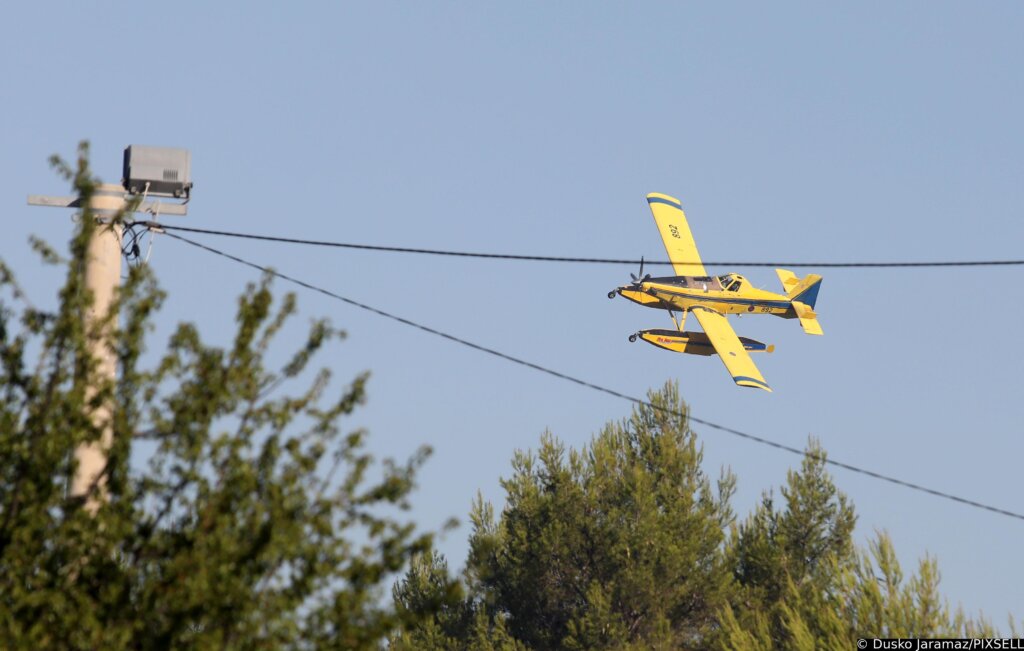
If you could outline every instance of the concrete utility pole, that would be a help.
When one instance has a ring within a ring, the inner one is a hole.
[[[188,199],[192,184],[189,178],[190,157],[187,150],[132,146],[125,150],[123,185],[100,184],[85,207],[81,197],[59,197],[30,195],[27,202],[31,205],[84,208],[83,216],[96,219],[97,223],[88,243],[84,274],[84,286],[92,295],[93,301],[84,318],[85,331],[91,335],[88,344],[89,353],[94,362],[97,381],[112,383],[116,382],[117,360],[111,336],[118,323],[117,314],[110,315],[120,285],[122,266],[122,225],[114,222],[114,216],[125,210],[130,194],[138,194]],[[102,428],[100,440],[80,445],[74,452],[77,463],[75,474],[71,481],[69,495],[78,497],[87,496],[86,509],[94,514],[107,496],[104,472],[108,453],[113,443],[113,403],[107,402],[87,413],[94,425]],[[134,210],[156,214],[187,215],[187,204],[163,204],[156,201],[144,201]],[[85,401],[90,402],[97,392],[96,385],[87,388]]]
[[[85,215],[95,215],[97,224],[89,241],[84,272],[86,289],[93,295],[93,302],[85,317],[86,332],[95,334],[89,341],[89,353],[94,362],[98,382],[116,382],[116,354],[112,346],[111,335],[118,322],[117,314],[109,315],[121,282],[122,261],[122,226],[113,222],[113,217],[126,206],[124,187],[103,183],[97,188],[85,209]],[[92,514],[98,509],[101,501],[106,499],[106,477],[102,475],[113,439],[112,419],[114,406],[108,402],[99,406],[89,414],[93,424],[103,429],[99,441],[80,445],[75,451],[77,465],[70,489],[70,495],[77,497],[89,495],[85,506]],[[92,401],[97,388],[91,385],[86,392],[86,402]],[[109,317],[103,328],[97,327]],[[97,492],[90,494],[90,490],[94,485]]]

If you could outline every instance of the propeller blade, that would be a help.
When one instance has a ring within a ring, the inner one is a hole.
[[[650,274],[644,275],[643,271],[644,269],[644,259],[642,255],[640,263],[639,275],[631,273],[630,272],[630,276],[634,284],[642,283],[643,282],[650,278]]]

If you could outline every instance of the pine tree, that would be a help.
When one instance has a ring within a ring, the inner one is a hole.
[[[980,632],[992,636],[992,626],[982,618],[976,621],[950,609],[938,592],[938,569],[934,559],[923,559],[916,575],[905,581],[889,537],[881,533],[866,551],[856,549],[852,537],[855,519],[853,508],[825,470],[826,454],[818,443],[812,439],[799,472],[790,472],[782,492],[786,508],[777,510],[769,493],[751,516],[733,529],[728,552],[736,586],[729,604],[718,613],[722,624],[711,641],[715,648],[746,651],[833,650],[851,649],[851,643],[861,638],[958,637]]]
[[[789,471],[786,486],[781,490],[786,508],[776,510],[772,493],[766,493],[757,509],[747,520],[733,528],[728,553],[737,587],[730,608],[723,610],[720,648],[780,649],[822,646],[822,642],[843,631],[836,617],[837,604],[832,601],[840,573],[854,562],[852,533],[857,519],[845,495],[840,494],[825,469],[825,451],[812,439],[798,472]]]
[[[878,637],[890,638],[993,637],[997,634],[992,624],[983,617],[975,619],[967,616],[961,609],[951,610],[948,603],[939,592],[940,575],[935,558],[927,557],[919,562],[917,574],[905,580],[890,537],[882,531],[870,543],[868,549],[858,552],[856,564],[844,577],[841,613],[852,634],[859,638]],[[1009,623],[1013,631],[1013,620]]]
[[[466,638],[474,616],[464,601],[461,584],[450,577],[446,560],[439,554],[432,550],[414,558],[402,580],[393,587],[392,596],[398,613],[409,629],[390,639],[390,648],[425,651],[453,649],[458,647],[458,641]]]
[[[495,613],[507,615],[509,632],[533,649],[618,649],[634,643],[656,648],[677,648],[697,641],[713,623],[715,613],[726,597],[729,579],[721,552],[726,524],[732,517],[727,503],[733,487],[733,478],[725,473],[715,489],[700,467],[702,455],[674,384],[650,395],[652,406],[636,406],[630,419],[609,425],[579,452],[569,451],[552,435],[544,435],[538,453],[516,453],[512,477],[501,482],[508,497],[499,521],[489,506],[479,501],[472,516],[474,524],[468,573],[476,585],[478,597]]]
[[[701,455],[674,384],[650,395],[652,406],[637,407],[627,421],[610,424],[581,451],[569,450],[550,434],[543,435],[539,451],[514,454],[512,477],[502,482],[507,498],[500,516],[479,495],[471,511],[472,531],[461,605],[447,604],[438,615],[414,604],[440,603],[450,592],[447,563],[435,555],[413,566],[394,595],[401,611],[414,611],[410,627],[393,646],[400,649],[472,649],[512,651],[523,649],[712,649],[752,651],[850,650],[861,637],[994,636],[992,624],[950,609],[939,593],[936,560],[924,558],[916,574],[905,580],[888,537],[882,533],[863,551],[854,546],[855,511],[826,471],[826,452],[812,439],[798,471],[788,472],[779,506],[769,491],[748,519],[734,525],[728,501],[735,480],[725,472],[715,492],[700,467]]]

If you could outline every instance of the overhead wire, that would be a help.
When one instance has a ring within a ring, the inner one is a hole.
[[[563,263],[633,265],[639,263],[638,259],[533,255],[523,254],[509,254],[373,245],[264,235],[189,227],[159,223],[159,228],[166,230],[292,244],[371,251],[471,258]],[[1024,259],[1005,259],[1001,260],[932,261],[844,262],[784,262],[762,261],[704,261],[702,265],[718,267],[773,267],[796,268],[907,268],[966,267],[1024,266]],[[679,261],[649,260],[643,264],[660,266],[687,263]]]
[[[566,381],[642,406],[671,415],[686,418],[691,422],[757,443],[804,457],[809,456],[820,460],[829,465],[926,494],[997,514],[1024,521],[1024,514],[1004,509],[904,480],[820,455],[694,416],[673,411],[644,400],[473,342],[341,295],[324,288],[187,238],[165,231],[167,236],[254,269],[377,315],[464,346]],[[168,228],[161,223],[161,228]]]
[[[152,242],[152,236],[149,224],[140,222],[130,222],[125,224],[122,234],[122,241],[121,250],[128,263],[133,265],[141,263],[141,253],[139,242],[144,234],[150,233],[150,242]]]

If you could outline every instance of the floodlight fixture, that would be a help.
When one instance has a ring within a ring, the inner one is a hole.
[[[134,145],[130,145],[124,151],[122,183],[126,191],[133,195],[137,194],[188,199],[193,185],[190,175],[191,154],[187,149]]]

